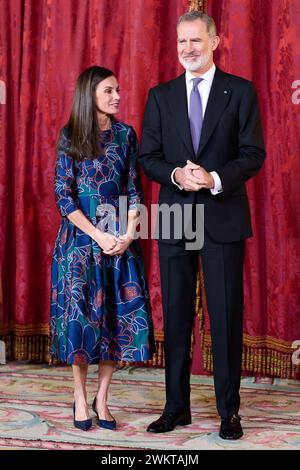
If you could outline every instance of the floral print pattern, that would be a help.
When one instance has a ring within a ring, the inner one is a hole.
[[[100,209],[107,206],[115,208],[116,219],[115,234],[119,234],[118,218],[119,204],[119,196],[127,196],[128,209],[135,209],[142,200],[141,185],[136,165],[137,157],[137,140],[134,130],[129,126],[120,122],[114,121],[111,129],[100,134],[104,154],[93,160],[88,159],[78,162],[68,155],[69,142],[67,129],[63,128],[59,142],[55,178],[55,194],[58,207],[63,217],[55,245],[52,266],[51,305],[51,343],[50,354],[57,359],[70,364],[95,364],[101,360],[128,361],[133,362],[151,359],[154,348],[153,328],[148,290],[145,277],[143,260],[138,241],[134,240],[122,256],[113,256],[105,255],[99,245],[70,221],[66,216],[79,208],[93,224],[105,230],[105,221],[109,220],[112,215]]]

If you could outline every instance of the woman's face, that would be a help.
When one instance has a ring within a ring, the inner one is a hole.
[[[99,83],[96,88],[95,92],[96,104],[99,112],[105,114],[109,115],[113,115],[119,112],[119,105],[120,101],[119,90],[118,82],[115,76],[110,76]]]

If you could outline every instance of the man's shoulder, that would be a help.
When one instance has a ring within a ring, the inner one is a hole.
[[[216,73],[219,77],[229,82],[234,87],[248,88],[253,86],[253,83],[249,80],[243,77],[225,72],[219,68],[217,68]],[[167,92],[173,88],[185,83],[185,72],[174,79],[168,81],[157,85],[151,88],[151,90],[154,94],[158,96]]]
[[[225,72],[217,67],[216,73],[217,73],[229,82],[234,87],[239,87],[243,88],[252,87],[253,85],[252,81],[249,80],[243,77]]]
[[[166,92],[167,92],[175,86],[181,84],[179,83],[184,82],[185,76],[185,74],[184,73],[179,76],[166,82],[161,83],[155,86],[150,89],[154,94],[159,94],[157,95],[163,94]]]

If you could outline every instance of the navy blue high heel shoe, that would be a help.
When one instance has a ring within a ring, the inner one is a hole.
[[[84,420],[79,420],[81,421],[75,420],[75,402],[73,402],[73,422],[75,427],[79,429],[84,431],[88,431],[91,428],[92,424],[92,420],[91,418]]]
[[[95,413],[97,417],[97,424],[99,427],[111,430],[116,430],[116,420],[107,420],[99,419],[99,416],[96,407],[96,398],[95,396],[92,406],[92,408]]]

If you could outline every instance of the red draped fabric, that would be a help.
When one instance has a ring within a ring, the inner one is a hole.
[[[144,106],[149,87],[178,75],[179,69],[176,53],[176,23],[179,15],[187,9],[186,0],[59,0],[0,0],[0,90],[1,94],[0,115],[1,122],[0,131],[0,208],[1,220],[0,245],[1,281],[3,293],[3,307],[0,314],[0,335],[6,340],[8,357],[45,359],[47,355],[48,339],[50,268],[53,247],[59,224],[59,215],[54,202],[53,185],[55,158],[55,145],[59,130],[64,124],[69,114],[76,79],[82,70],[94,64],[102,65],[113,70],[119,79],[122,99],[122,111],[119,118],[132,125],[140,135]],[[158,331],[162,329],[157,256],[156,247],[148,243],[145,252],[147,266]],[[157,186],[145,182],[146,201],[157,199]]]
[[[3,297],[3,309],[0,302],[0,335],[6,340],[8,356],[20,359],[31,358],[45,360],[48,352],[50,266],[54,242],[59,224],[53,193],[53,179],[56,137],[69,114],[76,78],[83,69],[96,63],[114,70],[120,81],[122,104],[121,120],[133,125],[140,136],[143,111],[149,87],[177,76],[182,70],[177,61],[175,27],[178,16],[187,10],[188,0],[0,0],[0,210],[2,221],[0,235],[0,272]],[[300,3],[296,0],[208,0],[209,10],[216,20],[223,41],[215,60],[224,70],[253,80],[258,91],[268,154],[263,170],[248,186],[255,236],[247,242],[247,257],[245,269],[245,313],[244,370],[286,377],[300,376],[297,367],[291,365],[291,343],[300,338],[300,279],[298,266],[300,233],[299,210],[296,200],[300,169],[299,156],[299,124],[300,94],[291,85],[300,79],[299,42]],[[156,242],[147,241],[143,243],[157,338],[162,341],[162,319],[159,272]],[[211,370],[209,328],[207,314],[200,316],[205,368]],[[143,179],[146,203],[156,203],[158,194],[158,186]],[[193,371],[200,372],[204,369],[199,362],[199,339],[196,334]],[[162,362],[161,342],[155,363]],[[203,290],[201,300],[205,301]]]
[[[300,339],[300,208],[299,204],[300,158],[300,91],[300,52],[300,2],[296,0],[263,0],[208,0],[209,13],[215,18],[222,42],[216,56],[216,63],[227,72],[242,76],[254,82],[258,93],[267,152],[267,156],[263,169],[247,186],[252,212],[254,236],[246,243],[244,349],[243,368],[248,371],[285,377],[300,377],[300,368],[292,365],[292,342]],[[208,352],[210,342],[208,321],[206,315],[204,345]],[[208,358],[206,365],[211,366]]]

